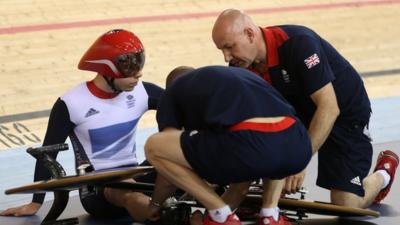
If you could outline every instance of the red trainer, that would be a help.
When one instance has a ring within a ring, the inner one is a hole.
[[[272,216],[268,217],[260,217],[259,220],[259,225],[293,225],[293,223],[291,223],[287,217],[280,215],[278,221],[275,221]]]
[[[378,170],[386,170],[389,175],[390,175],[390,181],[388,185],[383,189],[379,192],[374,201],[374,203],[378,203],[382,201],[386,196],[389,193],[390,189],[395,177],[395,173],[399,163],[399,158],[396,153],[393,152],[389,150],[385,150],[385,151],[380,152],[378,157],[376,166],[374,170],[374,172]]]
[[[203,225],[241,225],[241,223],[239,219],[235,214],[232,214],[228,216],[227,220],[223,223],[214,222],[209,215],[206,216],[203,221]]]

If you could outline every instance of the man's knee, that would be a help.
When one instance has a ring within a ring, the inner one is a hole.
[[[160,158],[170,158],[171,154],[175,154],[169,150],[174,149],[176,149],[176,146],[180,146],[179,142],[180,138],[181,131],[179,130],[168,130],[170,131],[165,131],[154,134],[147,139],[144,149],[145,149],[145,155],[147,160],[152,164],[153,164],[154,160],[156,160]]]
[[[158,135],[160,134],[158,133],[156,134],[154,134],[148,138],[145,144],[144,148],[145,152],[145,156],[147,160],[151,163],[156,157],[157,156],[156,151],[157,153],[157,148],[159,140]]]

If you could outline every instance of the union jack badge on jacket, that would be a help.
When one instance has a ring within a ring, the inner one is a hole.
[[[310,69],[320,63],[320,60],[317,54],[315,53],[306,59],[304,61],[308,69]]]

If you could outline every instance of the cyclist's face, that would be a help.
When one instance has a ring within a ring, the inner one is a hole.
[[[118,89],[122,91],[132,91],[135,87],[137,84],[139,80],[142,75],[142,71],[140,70],[135,74],[131,74],[130,76],[122,78],[118,78],[114,79],[114,84],[116,87]]]
[[[145,59],[144,51],[139,51],[141,52],[133,53],[129,53],[118,56],[116,60],[116,65],[122,76],[127,77],[135,77],[139,76],[140,78],[140,72],[142,69],[144,65]]]

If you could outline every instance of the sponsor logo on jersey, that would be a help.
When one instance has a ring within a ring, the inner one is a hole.
[[[320,63],[320,60],[317,54],[315,53],[309,57],[308,58],[304,60],[304,62],[308,69],[310,69]]]
[[[96,114],[101,113],[99,111],[93,108],[90,108],[85,115],[85,118],[87,118]]]

